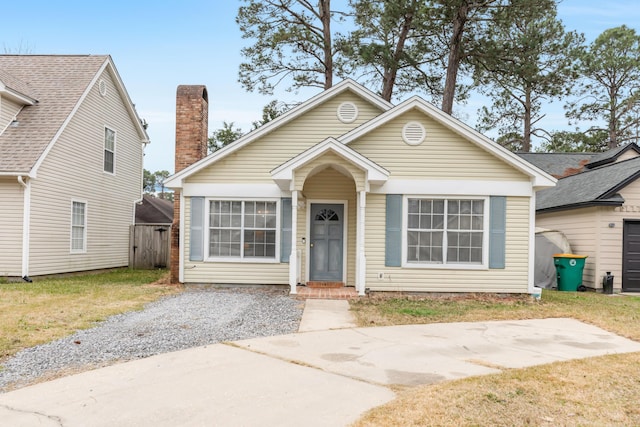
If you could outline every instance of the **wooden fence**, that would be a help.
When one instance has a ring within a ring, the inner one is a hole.
[[[130,226],[129,251],[129,267],[136,269],[143,269],[166,268],[170,265],[170,248],[171,226],[166,224],[138,224]]]

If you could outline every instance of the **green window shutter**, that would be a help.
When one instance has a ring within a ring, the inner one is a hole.
[[[502,196],[490,196],[490,210],[489,251],[489,268],[496,269],[505,269],[506,225],[506,197]]]
[[[282,198],[281,201],[281,240],[280,238],[281,254],[280,259],[282,263],[288,263],[290,258],[291,248],[292,219],[291,217],[292,213],[292,198]]]
[[[205,201],[203,197],[191,197],[190,200],[191,205],[190,214],[190,235],[189,242],[190,240],[189,261],[204,261],[204,203]]]
[[[402,212],[403,196],[396,194],[387,194],[386,199],[386,224],[385,247],[385,266],[392,267],[398,267],[402,265]]]

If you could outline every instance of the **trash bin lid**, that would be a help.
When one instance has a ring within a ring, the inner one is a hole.
[[[563,253],[561,254],[554,254],[553,257],[556,258],[579,258],[581,259],[589,257],[586,255],[568,254]]]

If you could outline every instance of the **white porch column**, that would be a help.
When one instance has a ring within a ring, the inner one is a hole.
[[[356,289],[361,296],[365,295],[366,281],[366,267],[365,244],[365,222],[366,200],[366,191],[359,191],[358,196],[357,225],[357,236],[356,277]]]
[[[291,252],[289,260],[289,276],[290,294],[296,294],[297,292],[296,288],[297,284],[297,267],[298,263],[297,256],[297,222],[298,198],[299,190],[292,190],[291,215]]]

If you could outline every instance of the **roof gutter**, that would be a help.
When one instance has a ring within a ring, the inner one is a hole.
[[[23,281],[30,282],[32,281],[29,276],[29,263],[30,253],[29,249],[30,243],[30,216],[31,194],[31,187],[29,177],[25,182],[25,178],[22,174],[17,177],[18,183],[24,188],[23,201],[23,216],[22,239],[22,259],[21,274]]]
[[[21,103],[23,105],[28,105],[32,106],[39,102],[35,99],[12,89],[8,87],[1,82],[0,83],[0,93],[4,94],[8,98],[15,102]]]
[[[593,201],[583,202],[560,206],[550,207],[546,208],[536,209],[536,213],[546,213],[559,211],[576,209],[581,208],[599,206],[621,206],[624,204],[624,200],[595,200]]]

